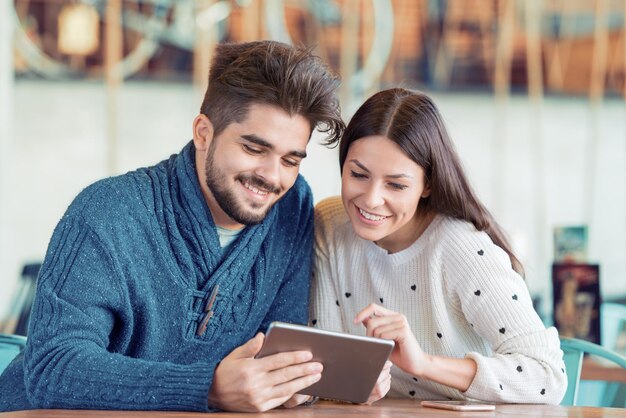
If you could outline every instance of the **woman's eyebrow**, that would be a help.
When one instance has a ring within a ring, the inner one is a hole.
[[[370,173],[370,170],[368,169],[362,164],[357,160],[356,159],[352,159],[348,161],[353,163],[363,170],[369,173]]]
[[[384,177],[396,179],[405,178],[413,178],[413,177],[407,174],[402,173],[400,174],[387,175]]]
[[[414,177],[407,174],[401,173],[399,174],[393,174],[385,175],[386,178],[398,179],[403,178],[412,178]],[[365,167],[362,163],[355,159],[348,160],[358,166],[360,168],[370,174],[370,170]]]

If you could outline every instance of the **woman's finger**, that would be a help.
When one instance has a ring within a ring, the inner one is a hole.
[[[396,316],[377,316],[368,319],[366,324],[363,324],[368,328],[375,329],[398,321],[398,317],[397,319]]]
[[[384,397],[388,392],[390,388],[391,376],[388,374],[384,374],[382,372],[375,386],[366,403],[371,404],[376,401]]]
[[[356,324],[360,322],[363,322],[369,318],[380,316],[387,316],[391,314],[395,314],[395,312],[389,310],[379,305],[372,303],[360,311],[356,316],[353,322]]]
[[[406,339],[407,335],[406,331],[402,324],[397,322],[393,322],[384,326],[379,327],[373,330],[372,331],[372,336],[376,338],[398,341]]]
[[[395,328],[404,326],[403,316],[396,314],[391,316],[377,317],[372,318],[367,322],[366,327],[366,334],[371,336],[372,335],[377,335],[380,329],[391,327]]]
[[[311,399],[311,396],[309,395],[294,394],[292,397],[283,404],[283,407],[288,408],[292,408],[301,404]]]

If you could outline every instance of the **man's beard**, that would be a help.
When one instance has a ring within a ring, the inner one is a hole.
[[[249,226],[261,223],[265,218],[271,209],[273,205],[268,206],[266,210],[261,213],[247,211],[237,199],[237,195],[234,190],[228,188],[226,176],[215,167],[214,160],[214,141],[210,146],[209,152],[206,160],[205,179],[207,185],[221,209],[232,219],[241,224]],[[247,183],[269,193],[280,194],[280,188],[267,183],[259,177],[244,175],[239,175],[234,179],[242,184]],[[254,209],[260,208],[264,205],[253,202],[251,205]]]

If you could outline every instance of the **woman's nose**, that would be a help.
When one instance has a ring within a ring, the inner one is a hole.
[[[380,189],[377,185],[370,185],[367,189],[365,195],[365,203],[369,209],[372,209],[383,205],[385,201],[382,191]]]

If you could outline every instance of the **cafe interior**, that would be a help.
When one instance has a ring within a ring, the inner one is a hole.
[[[557,327],[566,358],[569,387],[562,405],[626,409],[626,2],[619,0],[199,0],[104,1],[11,0],[0,5],[0,135],[0,373],[27,342],[31,307],[36,294],[38,274],[54,229],[75,196],[94,181],[155,164],[178,151],[191,139],[191,127],[206,88],[209,62],[218,43],[269,39],[312,48],[342,79],[339,94],[343,118],[348,122],[360,104],[378,90],[398,86],[425,92],[436,101],[474,190],[505,231],[525,271],[524,279],[536,311],[546,327]],[[314,132],[300,170],[312,189],[315,202],[342,193],[337,148],[323,146],[321,132]]]

